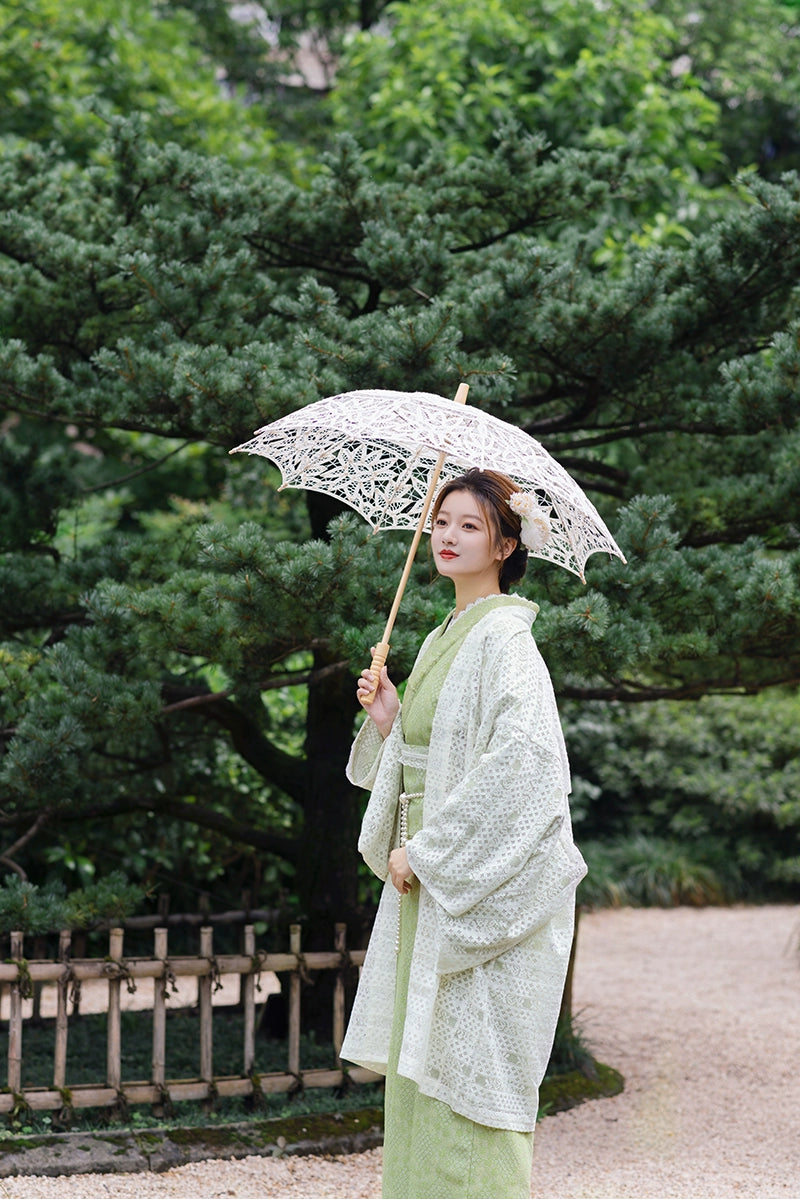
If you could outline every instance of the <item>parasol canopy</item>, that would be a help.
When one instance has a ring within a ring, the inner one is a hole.
[[[529,553],[562,566],[584,580],[584,565],[591,554],[602,551],[626,560],[594,506],[564,468],[535,439],[519,429],[479,409],[465,405],[467,388],[463,384],[456,402],[434,393],[381,390],[356,390],[317,401],[258,430],[250,440],[230,451],[259,454],[273,461],[281,472],[284,487],[311,489],[337,498],[361,514],[375,529],[418,529],[425,520],[436,487],[474,467],[500,471],[511,477],[523,491],[535,496],[538,508],[549,517],[551,534],[543,548]]]

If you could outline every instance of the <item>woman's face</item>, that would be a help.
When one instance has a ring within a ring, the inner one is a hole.
[[[476,496],[465,490],[454,490],[445,496],[433,522],[431,536],[431,545],[437,568],[442,575],[457,580],[469,577],[497,579],[504,554],[502,550],[495,548],[489,523]]]

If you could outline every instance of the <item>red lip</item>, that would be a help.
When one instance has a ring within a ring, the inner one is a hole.
[[[447,550],[443,550],[439,552],[439,557],[447,559],[452,559],[458,556],[457,554],[451,551]]]

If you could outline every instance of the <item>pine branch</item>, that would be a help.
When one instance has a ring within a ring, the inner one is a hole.
[[[567,684],[559,687],[558,692],[560,699],[619,701],[632,704],[647,703],[664,700],[698,700],[706,696],[751,696],[774,687],[800,685],[800,666],[796,663],[791,663],[788,669],[771,678],[750,683],[709,683],[705,681],[678,684],[672,686],[639,685],[630,680],[602,687],[581,687]]]
[[[13,856],[34,838],[36,834],[47,821],[51,814],[51,809],[44,809],[38,816],[32,825],[10,846],[0,855],[0,862],[16,873],[23,881],[27,881],[27,875],[23,868],[13,860]]]
[[[149,463],[123,476],[88,487],[80,489],[83,494],[88,494],[99,491],[104,491],[111,487],[117,487],[144,474],[157,469],[172,457],[179,453],[190,445],[192,441],[186,441],[154,462]]]
[[[577,457],[566,454],[558,457],[560,464],[569,471],[584,490],[589,490],[623,500],[627,498],[626,487],[628,479],[628,472],[591,459]]]
[[[86,626],[89,622],[86,612],[80,609],[69,611],[48,612],[44,611],[36,613],[28,612],[20,614],[16,620],[13,613],[5,612],[0,623],[0,631],[7,630],[12,637],[17,630],[24,631],[31,629],[51,630],[44,646],[51,646],[61,639],[71,626]]]
[[[230,732],[233,746],[252,767],[265,778],[271,781],[297,802],[302,804],[305,791],[305,763],[280,749],[264,736],[258,725],[237,705],[229,700],[229,692],[205,695],[201,692],[186,696],[185,689],[166,684],[162,689],[165,696],[176,696],[175,703],[187,706],[183,701],[197,699],[202,715],[215,721]],[[166,711],[176,709],[167,704]]]
[[[291,862],[296,862],[299,854],[299,839],[266,831],[204,805],[186,803],[179,800],[169,800],[160,795],[146,796],[129,794],[110,803],[64,809],[59,812],[59,822],[82,823],[92,819],[103,820],[139,812],[150,812],[171,816],[181,821],[216,832],[232,842],[239,843],[254,849],[275,854]]]
[[[267,832],[244,822],[238,821],[205,805],[189,804],[178,801],[167,801],[166,804],[160,804],[158,809],[187,822],[218,833],[232,841],[241,843],[249,847],[276,854],[290,862],[297,863],[300,848],[298,838]]]
[[[287,671],[280,674],[270,675],[258,681],[257,686],[260,691],[274,690],[293,685],[312,685],[320,682],[328,676],[349,668],[350,664],[348,660],[341,660],[319,668],[311,670]],[[225,700],[235,694],[235,687],[214,693],[203,691],[193,692],[183,699],[172,702],[161,709],[162,714],[206,706],[220,700]],[[178,688],[170,687],[171,692]]]

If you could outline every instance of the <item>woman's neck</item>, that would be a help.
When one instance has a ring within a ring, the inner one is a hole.
[[[477,600],[501,594],[498,575],[485,580],[457,580],[455,588],[455,610],[456,614],[463,612],[466,608]]]

